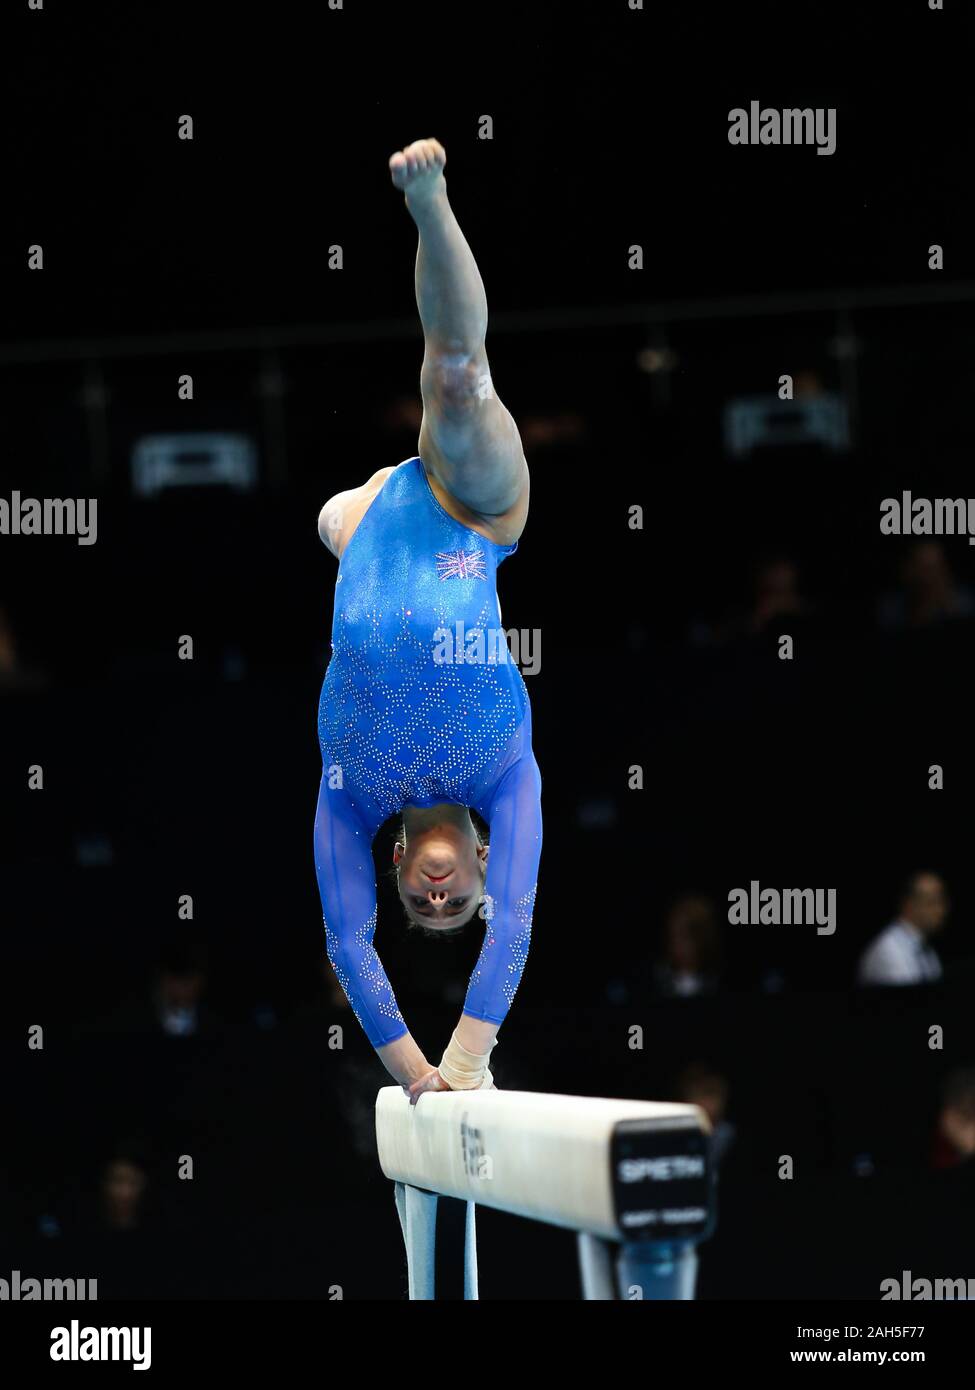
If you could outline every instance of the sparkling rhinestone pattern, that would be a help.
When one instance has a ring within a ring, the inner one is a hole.
[[[513,903],[513,914],[517,927],[501,934],[495,931],[493,917],[487,924],[483,948],[471,977],[468,995],[468,1004],[482,997],[503,998],[506,1006],[510,1006],[520,982],[529,951],[532,919],[537,885],[534,886]],[[490,1016],[469,1007],[465,1004],[465,1011],[475,1013],[480,1017]]]
[[[449,516],[434,496],[419,457],[398,466],[366,512],[344,552],[336,584],[331,655],[320,698],[317,724],[324,768],[315,825],[315,858],[330,960],[360,1022],[375,1047],[407,1031],[373,943],[376,922],[375,877],[370,844],[381,823],[407,805],[428,806],[447,800],[475,808],[489,823],[492,838],[485,889],[495,907],[464,1007],[472,1015],[500,1023],[513,997],[527,954],[541,842],[540,778],[531,747],[531,708],[523,679],[514,661],[465,660],[465,644],[502,628],[495,581],[497,565],[518,546],[501,547]],[[497,649],[485,639],[482,650]]]
[[[324,918],[327,952],[340,984],[350,1001],[354,1013],[361,1026],[365,1027],[365,1019],[358,1002],[363,994],[369,996],[373,1008],[366,1013],[377,1013],[383,1018],[402,1024],[403,1020],[379,957],[373,946],[373,941],[376,925],[376,910],[354,934],[351,951],[344,950],[339,936]],[[356,988],[351,988],[354,976]]]

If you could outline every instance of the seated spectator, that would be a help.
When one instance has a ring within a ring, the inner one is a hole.
[[[757,634],[765,632],[771,625],[786,622],[791,619],[808,617],[811,609],[801,592],[798,566],[790,558],[782,556],[769,560],[758,567],[754,577],[754,593],[752,605],[745,626],[746,632]]]
[[[948,1075],[942,1087],[942,1100],[937,1119],[931,1155],[931,1166],[935,1169],[954,1167],[975,1155],[975,1067],[956,1069]]]
[[[102,1221],[107,1229],[128,1230],[137,1228],[141,1221],[141,1208],[147,1182],[147,1175],[139,1163],[126,1155],[118,1155],[107,1164],[102,1172],[100,1186],[100,1208]]]
[[[797,624],[805,625],[816,616],[816,609],[804,595],[799,567],[793,559],[786,555],[775,554],[761,559],[753,566],[750,578],[750,592],[746,602],[723,617],[712,621],[695,620],[691,625],[688,636],[691,643],[697,646],[720,645],[730,642],[757,638],[785,631],[792,632]]]
[[[930,627],[948,620],[975,616],[975,596],[970,589],[958,583],[952,573],[944,546],[939,540],[919,541],[909,549],[901,565],[899,590],[883,597],[879,607],[879,626],[889,629]]]
[[[153,1004],[157,1024],[166,1035],[182,1037],[191,1036],[200,1032],[203,1012],[202,1001],[207,981],[205,953],[196,943],[173,941],[167,945],[157,973],[153,993]]]
[[[16,643],[9,618],[4,609],[0,606],[0,679],[11,680],[15,677],[20,667]]]
[[[708,898],[693,894],[687,894],[678,898],[671,907],[665,919],[661,952],[653,968],[653,986],[658,993],[672,998],[714,993],[718,988],[721,969],[721,944],[713,902]]]
[[[21,656],[14,628],[8,613],[0,603],[0,693],[40,689],[46,682],[41,672],[25,664]]]
[[[908,880],[901,894],[898,917],[871,942],[860,958],[857,973],[858,983],[865,986],[917,985],[939,980],[942,975],[941,961],[929,939],[943,928],[949,906],[944,882],[936,873],[918,872]]]
[[[717,1170],[734,1142],[736,1134],[735,1126],[726,1119],[729,1090],[728,1080],[719,1071],[704,1063],[691,1063],[681,1072],[677,1081],[677,1100],[684,1103],[697,1105],[704,1110],[711,1124],[710,1153],[712,1162]]]

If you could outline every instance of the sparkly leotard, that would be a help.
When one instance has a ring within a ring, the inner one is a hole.
[[[336,583],[330,659],[320,696],[318,728],[323,764],[313,844],[329,959],[370,1042],[378,1048],[408,1031],[373,943],[376,920],[376,887],[371,845],[380,824],[407,805],[423,808],[449,801],[475,809],[490,825],[490,846],[484,891],[484,942],[465,998],[464,1013],[500,1025],[514,996],[527,955],[542,839],[541,778],[532,750],[530,702],[523,678],[503,639],[495,569],[518,545],[500,546],[450,516],[434,496],[419,456],[396,467],[364,514],[342,556]]]

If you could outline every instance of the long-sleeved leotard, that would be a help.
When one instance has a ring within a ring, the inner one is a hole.
[[[500,1025],[514,996],[527,955],[542,840],[541,777],[532,751],[530,702],[524,681],[504,642],[495,569],[518,545],[500,546],[448,515],[434,495],[418,456],[399,464],[365,512],[342,556],[336,583],[330,659],[321,692],[318,725],[323,767],[315,824],[315,859],[329,959],[359,1021],[375,1048],[395,1040],[408,1031],[373,943],[376,920],[376,887],[371,845],[380,824],[406,806],[427,807],[449,801],[474,808],[490,825],[490,850],[484,890],[484,943],[465,998],[464,1013]]]

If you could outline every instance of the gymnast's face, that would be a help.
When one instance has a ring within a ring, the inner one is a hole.
[[[411,832],[406,843],[398,840],[394,847],[393,860],[398,869],[398,892],[410,917],[420,925],[431,929],[459,927],[467,923],[477,911],[483,891],[488,847],[480,845],[473,827],[466,828],[448,822]]]

